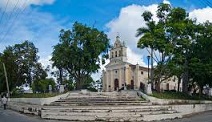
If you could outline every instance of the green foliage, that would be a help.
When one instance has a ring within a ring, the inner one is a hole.
[[[96,89],[92,87],[91,87],[86,88],[90,91],[95,92],[97,92],[97,89]]]
[[[151,49],[159,52],[161,56],[160,58],[155,57],[154,59],[157,63],[157,65],[154,69],[154,79],[159,87],[161,82],[172,76],[177,76],[179,84],[183,77],[183,92],[188,92],[188,83],[197,83],[200,89],[200,93],[202,92],[203,86],[207,85],[212,86],[212,53],[210,52],[212,45],[212,23],[208,22],[201,24],[197,24],[195,20],[188,19],[188,15],[183,8],[171,8],[171,6],[167,4],[159,4],[157,12],[157,16],[160,22],[156,23],[152,18],[152,14],[148,11],[141,14],[146,22],[147,27],[143,28],[138,28],[136,36],[141,36],[137,44],[137,47],[142,49],[145,48],[151,48]],[[153,59],[152,51],[151,50],[150,54]]]
[[[95,82],[91,76],[86,76],[86,77],[82,85],[83,90],[84,89],[86,89],[93,86],[91,85],[95,83],[93,82]]]
[[[64,30],[62,29],[59,36],[60,40],[58,44],[54,46],[54,49],[52,57],[53,65],[59,69],[63,69],[67,71],[68,72],[70,77],[73,77],[73,79],[76,83],[76,89],[78,89],[82,88],[83,84],[83,83],[86,79],[86,77],[93,73],[97,72],[97,71],[100,66],[100,59],[99,55],[103,56],[101,57],[106,57],[109,46],[109,41],[107,37],[107,35],[102,32],[101,32],[95,28],[88,27],[79,23],[75,22],[73,26],[72,30]]]
[[[167,23],[171,10],[171,9],[170,5],[166,4],[160,4],[158,7],[157,14],[158,19],[159,17],[159,22],[157,23],[152,19],[152,15],[151,13],[147,11],[142,14],[142,16],[146,22],[147,27],[138,28],[136,36],[140,36],[140,38],[137,44],[137,47],[142,49],[146,48],[148,50],[150,47],[151,51],[149,51],[151,59],[151,68],[152,68],[151,72],[153,72],[153,58],[157,63],[158,64],[157,66],[154,70],[154,78],[158,85],[159,87],[161,82],[166,79],[161,79],[163,78],[167,78],[171,76],[163,77],[162,76],[168,71],[165,66],[165,63],[171,58],[174,48],[172,41],[169,40],[169,32],[167,32],[168,28],[168,24]],[[158,56],[154,55],[154,51],[158,51],[160,57],[156,57]]]
[[[211,99],[205,96],[203,96],[195,95],[191,96],[185,93],[179,92],[165,91],[167,92],[160,92],[162,93],[155,92],[154,91],[152,96],[157,98],[164,99],[176,99],[191,100],[211,100]]]
[[[54,90],[56,84],[55,83],[53,79],[45,79],[41,80],[33,82],[32,86],[33,92],[45,93],[48,92],[49,88],[49,84],[50,85],[52,86],[52,90]]]
[[[212,45],[212,23],[208,22],[205,22],[205,23],[197,25],[197,30],[195,39],[192,43],[191,46],[191,50],[193,50],[189,52],[189,70],[190,74],[192,77],[192,82],[193,82],[197,83],[201,90],[203,89],[203,86],[207,84],[208,85],[211,87],[212,85],[212,53],[210,52]]]
[[[44,98],[53,97],[61,94],[57,93],[24,93],[22,94],[14,94],[10,97],[15,98]]]
[[[66,80],[65,79],[64,84],[66,84],[67,90],[69,90],[70,91],[75,89],[76,85],[76,83],[71,80]]]
[[[33,82],[37,80],[44,79],[48,76],[47,75],[45,71],[42,67],[41,63],[38,62],[39,57],[37,56],[38,50],[34,45],[33,43],[28,41],[24,41],[23,43],[19,44],[15,44],[14,46],[10,46],[6,47],[6,48],[0,56],[0,64],[1,62],[0,69],[0,87],[1,87],[0,91],[5,91],[6,87],[5,86],[5,79],[2,64],[3,62],[5,65],[8,77],[9,86],[10,90],[16,88],[16,86],[20,86],[23,84],[27,83],[31,84]]]
[[[20,94],[23,93],[24,89],[22,88],[15,88],[11,90],[11,94],[14,95]]]

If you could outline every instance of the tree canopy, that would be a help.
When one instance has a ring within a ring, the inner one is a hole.
[[[157,55],[153,55],[151,50],[149,51],[152,58],[157,62],[157,66],[154,69],[154,79],[157,84],[163,81],[163,78],[168,78],[174,76],[178,76],[178,82],[180,82],[180,79],[183,78],[183,91],[186,92],[188,91],[188,84],[194,82],[198,84],[201,88],[205,85],[209,85],[212,83],[211,75],[212,77],[211,70],[211,56],[210,49],[212,40],[211,35],[212,25],[210,22],[206,22],[203,24],[199,24],[194,20],[190,19],[187,12],[182,8],[176,7],[178,8],[173,8],[168,4],[163,4],[163,3],[158,6],[157,15],[159,21],[157,22],[152,19],[152,13],[148,11],[144,12],[142,16],[146,22],[147,27],[138,28],[136,36],[139,36],[140,38],[137,44],[137,47],[143,49],[145,48],[150,49],[160,53]],[[159,56],[159,58],[156,57]]]
[[[33,43],[28,41],[24,41],[24,42],[20,44],[16,44],[13,46],[8,46],[0,55],[0,83],[0,89],[1,91],[5,91],[6,89],[5,80],[2,63],[4,63],[5,64],[8,77],[9,87],[11,90],[15,88],[16,86],[20,86],[23,84],[27,83],[31,85],[32,83],[41,79],[45,79],[47,76],[47,74],[40,63],[38,61],[39,58],[37,54],[38,53],[38,49],[35,47]]]
[[[72,30],[67,30],[61,29],[59,37],[60,39],[58,44],[54,46],[54,50],[52,54],[53,67],[54,66],[58,68],[58,69],[62,69],[66,70],[76,83],[76,88],[78,89],[82,88],[83,84],[92,72],[93,73],[94,73],[98,71],[101,62],[104,63],[105,58],[108,58],[107,52],[110,45],[109,44],[109,40],[107,37],[107,35],[100,31],[95,28],[89,27],[80,23],[76,22],[73,25]]]

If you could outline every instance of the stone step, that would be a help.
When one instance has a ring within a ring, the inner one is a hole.
[[[179,118],[181,117],[180,114],[179,114],[175,112],[159,112],[161,111],[156,112],[146,113],[142,112],[132,113],[113,113],[115,112],[107,113],[71,113],[66,113],[68,112],[62,113],[48,113],[44,114],[42,110],[41,118],[49,119],[53,119],[77,121],[101,121],[99,120],[106,121],[122,121],[120,120],[127,121],[139,121],[146,120],[144,121],[156,120],[172,118]],[[155,119],[152,119],[153,118]]]
[[[131,122],[138,121],[142,121],[145,119],[142,117],[127,117],[129,116],[125,117],[111,117],[113,118],[109,117],[105,117],[89,116],[54,116],[48,115],[43,118],[45,119],[50,119],[61,120],[76,121],[109,121],[113,122],[117,121],[115,122],[122,121],[133,121]]]
[[[132,115],[137,114],[160,114],[171,113],[169,114],[173,113],[177,113],[177,111],[173,110],[158,110],[160,109],[156,110],[158,109],[152,110],[154,109],[146,110],[148,109],[144,110],[146,109],[141,110],[143,109],[138,110],[138,109],[135,110],[131,109],[132,110],[125,109],[119,110],[115,109],[117,110],[110,109],[106,110],[97,109],[99,110],[67,110],[63,109],[65,110],[42,110],[43,114],[83,114],[87,115],[88,114],[93,114],[91,115],[96,114],[94,115],[99,114],[111,114],[109,113],[116,114],[121,114],[119,113],[128,114],[134,114]]]
[[[99,107],[101,106],[91,108],[86,106],[87,107],[75,108],[69,108],[71,107],[63,108],[54,107],[56,108],[49,107],[47,108],[43,108],[41,109],[45,112],[58,112],[56,113],[63,112],[74,112],[80,113],[89,112],[98,113],[117,112],[144,112],[161,111],[174,111],[169,107],[142,107],[144,108],[140,107],[132,107],[134,106],[126,107]]]
[[[129,97],[121,96],[123,97],[118,96],[110,97],[101,97],[103,96],[99,97],[87,96],[81,97],[75,96],[77,97],[66,97],[65,99],[69,100],[80,99],[118,99],[116,100],[121,99],[141,99],[141,97],[133,97],[127,96]]]
[[[165,114],[151,115],[143,115],[143,121],[155,121],[159,120],[172,119],[182,118],[183,117],[182,113],[167,114],[165,112]]]
[[[41,109],[46,110],[50,109],[53,110],[65,110],[63,109],[68,110],[96,110],[100,109],[101,110],[106,110],[104,109],[109,110],[109,109],[116,110],[121,110],[130,109],[128,110],[135,109],[146,109],[159,110],[157,109],[162,110],[171,110],[171,107],[167,105],[162,105],[164,106],[158,105],[151,105],[141,106],[139,105],[135,106],[131,106],[121,105],[119,106],[94,106],[96,107],[92,106],[72,106],[68,107],[64,106],[66,107],[62,106],[43,106],[43,108]]]
[[[105,102],[141,102],[139,103],[143,102],[141,103],[147,103],[147,101],[139,100],[110,100],[110,99],[98,100],[100,99],[96,100],[82,99],[80,100],[58,100],[54,102],[71,102],[69,103],[78,102],[94,102],[98,103],[102,102],[100,103]]]
[[[51,103],[50,107],[51,106],[98,106],[96,105],[101,106],[115,106],[113,105],[118,106],[124,105],[139,106],[137,105],[143,106],[150,105],[150,103],[109,103],[111,102],[105,103],[92,103],[81,102],[77,103]]]
[[[51,103],[61,104],[59,103],[67,104],[80,103],[98,103],[96,104],[101,103],[99,104],[103,103],[107,104],[108,103],[149,103],[145,101],[56,101]]]
[[[87,96],[83,96],[79,97],[81,96],[78,96],[74,97],[68,97],[64,99],[70,100],[71,98],[71,100],[78,99],[140,99],[140,97],[133,97],[127,96],[129,97],[121,96],[123,97],[118,96],[112,97],[99,97]]]

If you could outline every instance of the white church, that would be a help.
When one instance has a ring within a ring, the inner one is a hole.
[[[147,67],[139,66],[138,64],[134,65],[128,62],[127,61],[127,48],[123,41],[122,43],[119,36],[117,36],[115,41],[114,45],[110,51],[110,62],[105,66],[105,70],[103,70],[102,78],[103,82],[103,86],[102,90],[107,92],[116,91],[117,91],[125,86],[129,89],[139,90],[140,89],[144,89],[145,85],[147,85],[148,79],[148,69]],[[171,78],[161,84],[161,89],[164,90],[177,90],[177,81],[174,81],[173,78]],[[182,87],[182,85],[180,85],[180,90]]]

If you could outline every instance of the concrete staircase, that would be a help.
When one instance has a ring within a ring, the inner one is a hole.
[[[88,93],[84,94],[78,93],[70,93],[68,97],[59,100],[54,102],[47,106],[44,106],[41,111],[41,118],[50,119],[64,120],[79,121],[149,121],[154,120],[169,119],[178,118],[182,117],[181,114],[174,110],[169,106],[153,105],[137,96],[137,91],[121,91],[123,92],[98,93]]]
[[[148,102],[143,100],[136,95],[129,92],[128,93],[122,92],[114,92],[109,95],[105,94],[100,94],[92,93],[85,95],[77,93],[71,93],[67,98],[63,99],[61,99],[50,104],[50,106],[99,106],[116,105],[149,105],[149,103]]]

